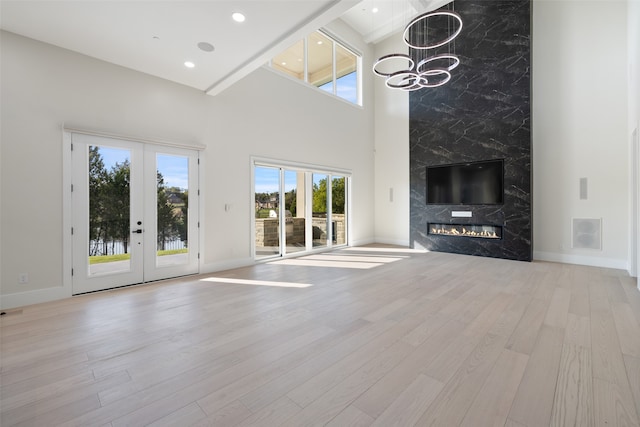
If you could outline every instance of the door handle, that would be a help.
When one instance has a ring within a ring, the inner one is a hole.
[[[135,229],[137,230],[132,230],[132,234],[142,234],[143,230],[141,229]]]

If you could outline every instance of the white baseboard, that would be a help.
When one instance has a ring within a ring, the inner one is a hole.
[[[207,264],[203,264],[200,269],[200,274],[208,274],[231,269],[244,267],[252,265],[256,263],[252,258],[239,258],[241,259],[236,259]]]
[[[22,292],[10,294],[0,296],[0,308],[4,310],[36,304],[58,300],[71,297],[72,293],[71,288],[63,286]]]
[[[556,253],[548,252],[534,251],[533,256],[534,260],[554,262],[598,267],[627,270],[628,266],[628,263],[626,259],[616,259],[579,255]]]
[[[363,239],[355,240],[352,242],[351,242],[350,246],[362,246],[372,244],[377,242],[375,239],[371,238],[366,238],[368,239]]]
[[[410,245],[410,240],[398,239],[376,238],[374,243],[386,244],[400,246],[405,247],[409,247]]]

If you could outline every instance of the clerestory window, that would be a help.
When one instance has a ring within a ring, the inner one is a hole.
[[[359,71],[362,57],[343,45],[322,31],[317,31],[299,41],[273,58],[270,62],[271,67],[292,77],[310,84],[318,88],[355,104],[361,105],[361,97]]]

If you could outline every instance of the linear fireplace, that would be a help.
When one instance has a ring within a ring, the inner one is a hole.
[[[499,240],[502,239],[502,226],[477,224],[456,224],[434,223],[427,223],[428,234],[433,235],[437,235],[457,237],[462,237]]]

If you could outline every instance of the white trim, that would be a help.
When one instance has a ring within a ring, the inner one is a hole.
[[[367,239],[362,239],[355,241],[351,242],[348,246],[348,247],[352,247],[363,246],[372,244],[377,243],[385,243],[383,242],[379,242],[376,240],[372,238],[365,238]],[[340,247],[343,248],[345,247]]]
[[[353,172],[348,169],[343,169],[339,168],[293,161],[268,158],[256,156],[251,156],[251,164],[252,170],[255,165],[280,168],[284,168],[304,172],[312,172],[332,174],[340,174],[350,178]],[[254,186],[252,182],[252,191]]]
[[[1,302],[0,304],[2,309],[4,310],[31,305],[53,301],[72,297],[71,291],[70,287],[64,286],[60,286],[43,289],[33,290],[3,295],[0,298]]]
[[[345,204],[346,204],[345,208],[347,213],[346,222],[345,226],[346,226],[345,244],[348,248],[348,246],[355,246],[355,242],[353,240],[353,224],[352,220],[354,215],[353,216],[353,211],[352,196],[353,178],[351,177],[346,180],[345,186],[346,192],[345,199],[346,197]]]
[[[293,76],[283,72],[279,72],[282,74],[289,77],[291,79],[303,82],[309,87],[315,87],[309,83],[308,69],[309,65],[308,56],[307,51],[308,53],[308,40],[309,34],[303,38],[303,63],[304,65],[303,70],[303,74],[302,79],[297,79],[293,77]],[[276,69],[272,67],[273,63],[271,63],[271,69],[276,71]]]
[[[227,75],[211,85],[204,93],[215,96],[220,93],[242,78],[254,71],[262,64],[266,63],[271,58],[280,52],[306,36],[306,33],[314,31],[311,28],[318,28],[325,23],[338,18],[355,4],[351,1],[336,0],[332,0],[320,10],[294,27],[291,31],[287,33],[249,60],[244,63]]]
[[[199,225],[198,230],[198,252],[199,256],[198,263],[198,271],[202,273],[204,266],[204,261],[205,257],[204,250],[205,223],[204,218],[205,218],[204,199],[205,180],[203,179],[205,175],[205,164],[204,157],[198,152],[198,181],[197,185],[198,197],[198,221]]]
[[[631,136],[629,161],[630,175],[629,177],[630,183],[629,187],[630,191],[629,201],[630,209],[630,217],[629,226],[630,230],[629,249],[629,256],[627,272],[633,277],[638,277],[638,270],[637,266],[638,258],[638,172],[639,165],[637,133],[639,130],[635,129]]]
[[[251,257],[251,261],[255,263],[256,246],[255,242],[256,238],[256,213],[255,188],[255,163],[252,157],[250,160],[250,185],[248,197],[249,201],[250,224],[250,239]]]
[[[336,49],[337,43],[334,38],[333,40],[332,38],[332,92],[336,97],[337,95],[337,69],[336,58],[337,60]],[[356,101],[357,99],[357,89],[356,91]],[[356,77],[356,85],[357,83],[357,79]],[[356,72],[357,73],[357,69]]]
[[[323,27],[317,30],[317,31],[329,38],[335,43],[339,45],[349,51],[356,56],[360,57],[364,56],[361,50],[356,48],[351,44],[347,42],[340,36],[335,32],[330,30],[325,27]]]
[[[362,61],[363,55],[361,51],[346,43],[332,32],[324,28],[321,28],[309,34],[302,39],[303,45],[304,66],[302,79],[294,77],[289,74],[274,68],[272,59],[265,62],[264,67],[288,79],[302,84],[317,91],[338,99],[348,104],[363,108],[362,89]],[[323,90],[309,82],[308,69],[308,37],[314,33],[318,33],[330,40],[332,44],[332,91],[330,92]],[[356,57],[356,103],[352,102],[342,97],[337,94],[337,55],[336,51],[338,46],[344,49]]]
[[[278,192],[278,211],[277,209],[279,228],[279,255],[280,257],[286,253],[286,221],[285,186],[285,170],[279,167],[278,172],[279,179]],[[283,246],[283,242],[285,243]]]
[[[211,263],[202,263],[201,269],[199,275],[204,275],[226,270],[245,267],[254,265],[257,263],[251,258],[238,258],[240,259],[229,260]]]
[[[381,238],[376,238],[375,241],[376,243],[392,245],[400,246],[409,248],[410,246],[410,241],[408,240],[393,239]]]
[[[131,136],[114,133],[110,132],[86,129],[69,126],[63,124],[63,131],[73,133],[116,139],[155,145],[169,147],[189,149],[201,151],[206,149],[206,145],[204,145],[192,142],[178,142]]]
[[[621,259],[605,258],[594,256],[590,256],[558,253],[534,251],[533,255],[533,259],[539,261],[543,261],[590,266],[617,269],[626,271],[628,264],[627,259]]]
[[[73,222],[72,197],[71,191],[72,179],[72,142],[71,133],[67,132],[62,129],[62,199],[62,208],[63,206],[62,218],[62,288],[65,289],[65,296],[72,296],[72,281],[73,255],[72,250],[73,248],[71,230]]]
[[[326,244],[326,248],[331,249],[333,245],[332,214],[332,183],[333,177],[331,174],[327,174],[325,180],[326,178],[326,186],[325,195],[326,199],[325,208],[325,226],[327,231]],[[313,202],[313,192],[312,194],[312,204]]]
[[[358,99],[359,103],[354,103],[346,99],[336,95],[330,92],[322,90],[315,86],[307,82],[300,79],[294,77],[286,73],[272,67],[268,64],[264,64],[262,68],[269,71],[274,73],[295,83],[300,84],[306,87],[314,89],[316,93],[320,93],[324,95],[340,101],[346,104],[360,109],[364,109],[361,95]],[[361,83],[359,83],[358,92],[360,96],[363,91],[359,88],[361,88]],[[359,79],[361,73],[358,73]]]

